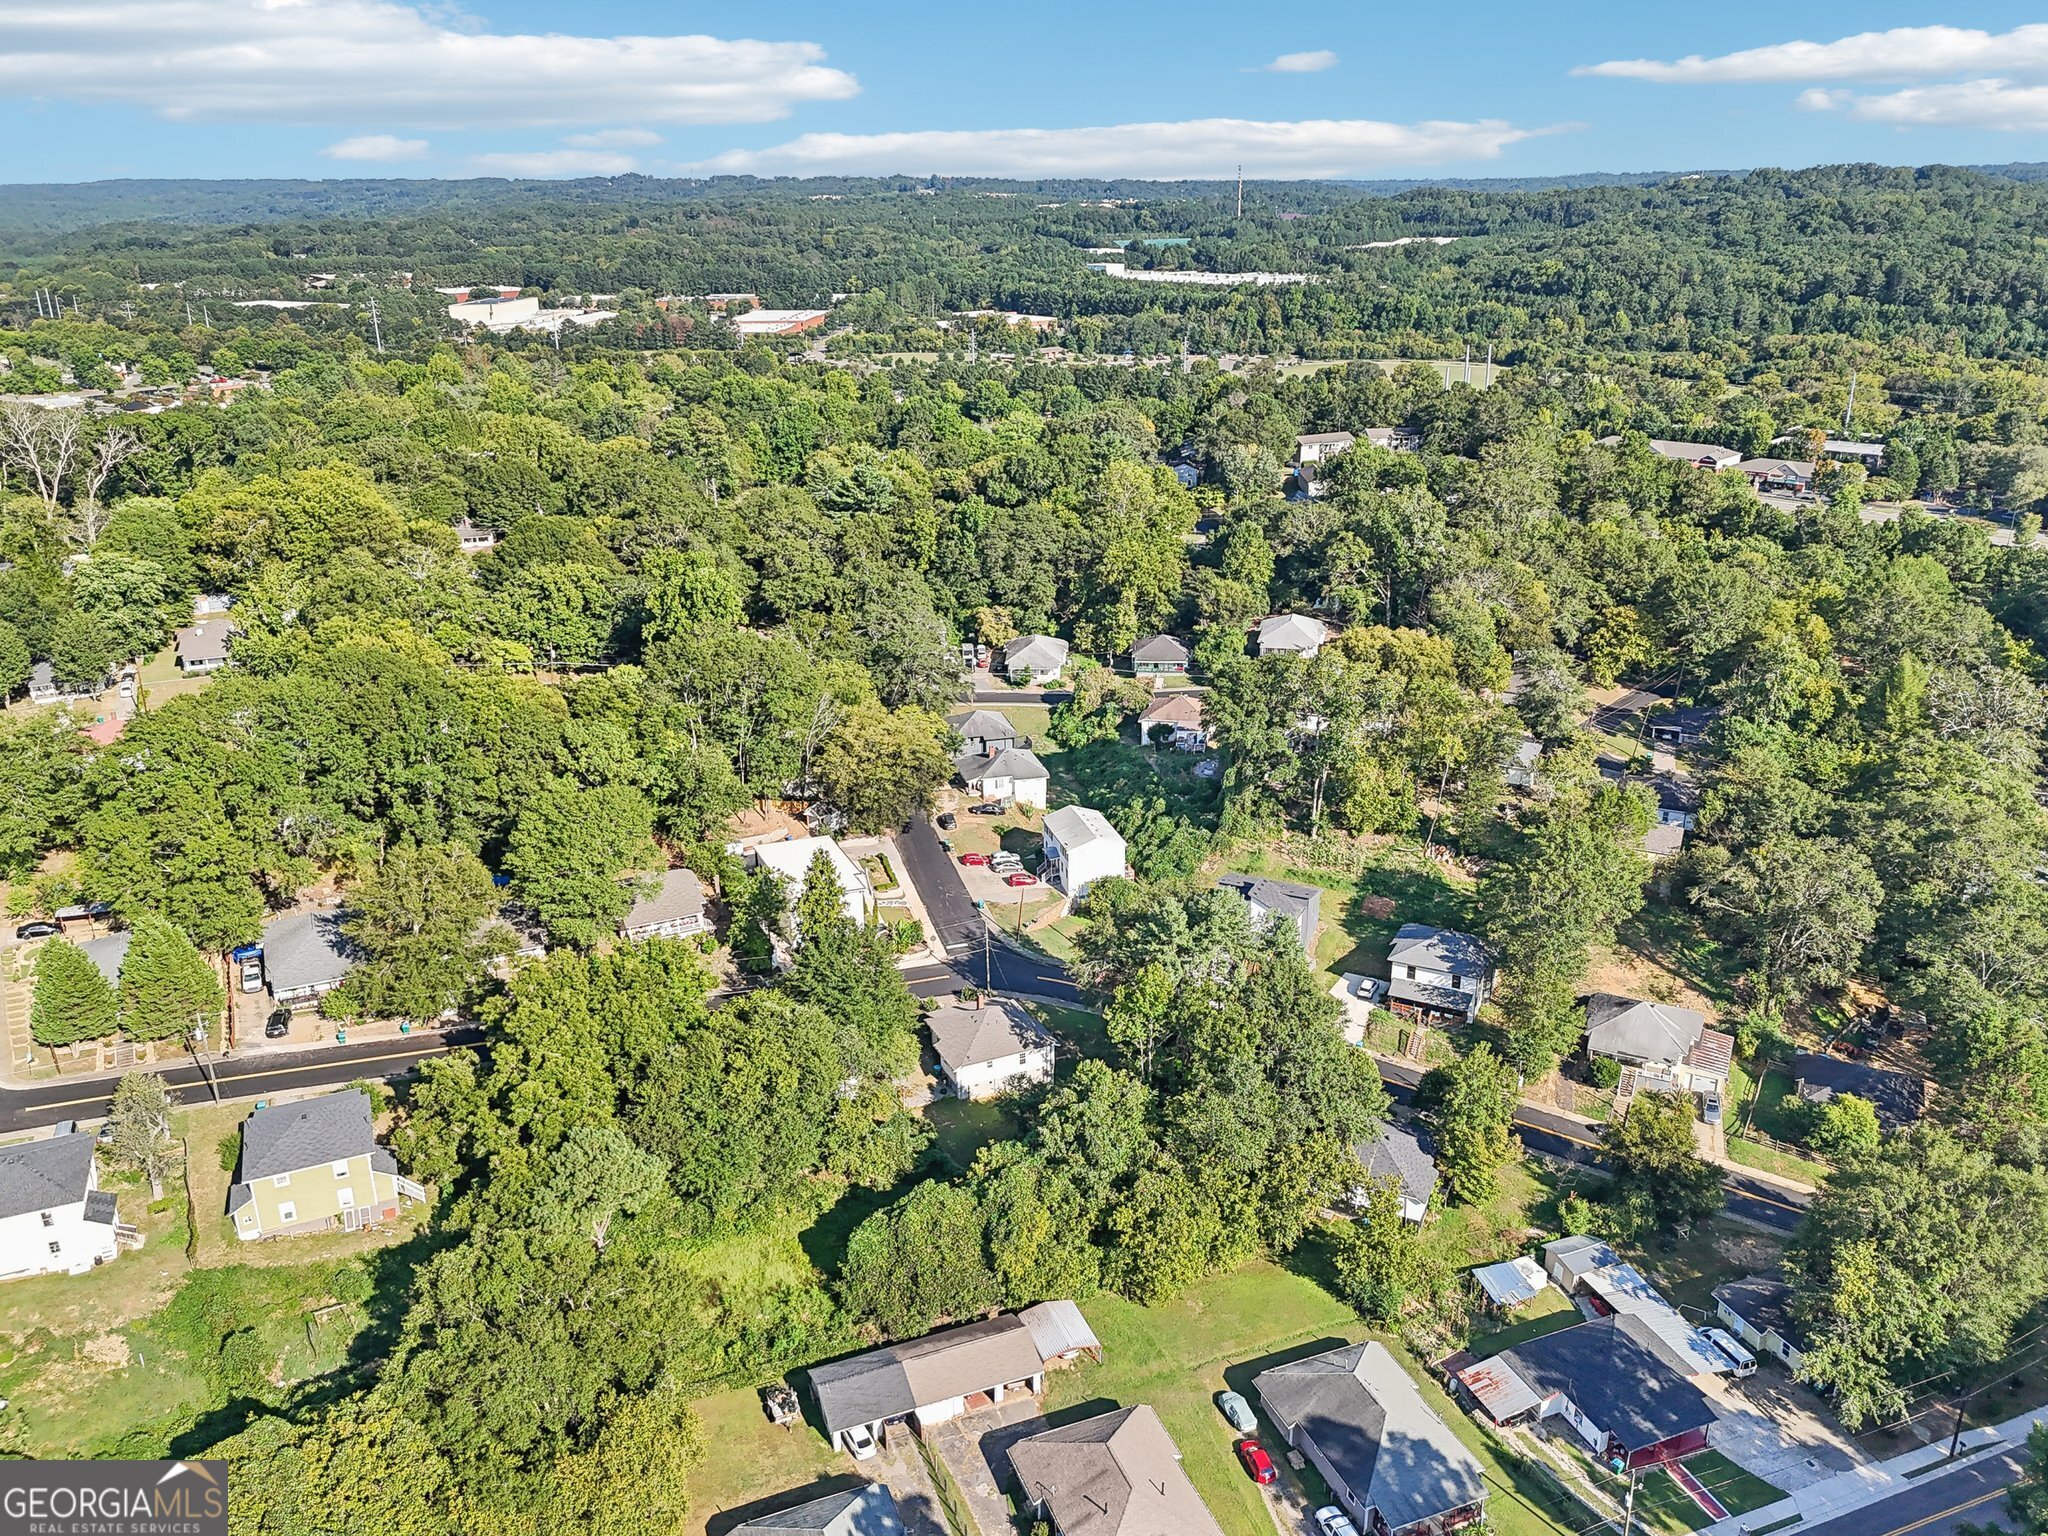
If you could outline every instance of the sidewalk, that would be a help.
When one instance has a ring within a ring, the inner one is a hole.
[[[1796,1524],[1818,1524],[1881,1502],[1920,1483],[1975,1462],[1977,1456],[1993,1448],[2023,1446],[2034,1425],[2048,1422],[2048,1406],[1993,1426],[1969,1430],[1961,1436],[1956,1460],[1947,1465],[1947,1441],[1943,1439],[1880,1463],[1865,1464],[1812,1485],[1766,1507],[1707,1526],[1700,1536],[1740,1536],[1774,1526],[1796,1531]]]

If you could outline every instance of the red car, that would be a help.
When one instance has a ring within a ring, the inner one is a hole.
[[[964,852],[959,857],[959,862],[965,866],[986,866],[989,861],[989,855],[978,852]]]
[[[1255,1438],[1247,1438],[1237,1445],[1237,1454],[1245,1469],[1255,1483],[1261,1485],[1273,1484],[1277,1479],[1277,1469],[1267,1453]]]
[[[1027,887],[1036,885],[1038,881],[1036,876],[1024,871],[1015,871],[1005,877],[1006,884],[1011,887]]]

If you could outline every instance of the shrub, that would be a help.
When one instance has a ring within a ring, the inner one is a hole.
[[[1591,1058],[1591,1079],[1594,1085],[1602,1090],[1611,1091],[1618,1085],[1622,1069],[1620,1063],[1608,1057],[1595,1056]]]

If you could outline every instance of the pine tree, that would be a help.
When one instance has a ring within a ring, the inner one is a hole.
[[[82,948],[60,938],[46,942],[37,958],[30,1024],[35,1042],[51,1048],[104,1037],[115,1031],[117,1005],[114,990]]]
[[[122,970],[117,1017],[121,1031],[134,1041],[156,1040],[186,1033],[200,1022],[217,1035],[226,1000],[220,979],[184,933],[156,914],[143,914],[134,922],[133,935]]]

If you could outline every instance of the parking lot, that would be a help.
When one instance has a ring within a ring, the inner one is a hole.
[[[1792,1381],[1786,1373],[1767,1364],[1744,1382],[1721,1376],[1706,1378],[1701,1384],[1721,1418],[1712,1433],[1712,1445],[1745,1470],[1790,1493],[1869,1461],[1830,1416],[1814,1393]]]

